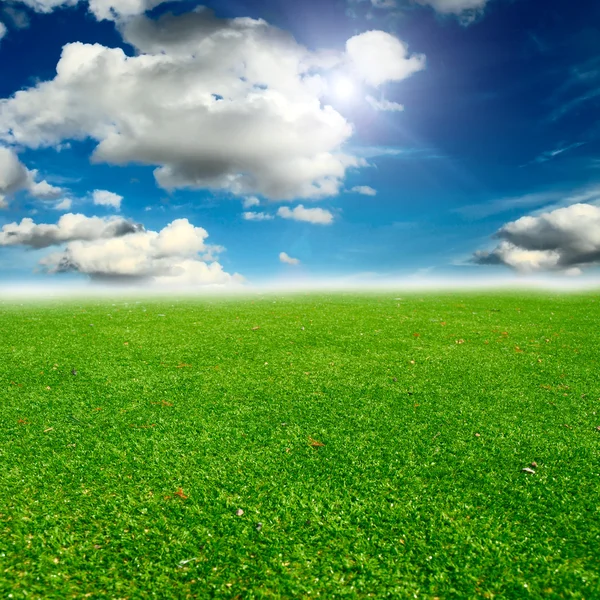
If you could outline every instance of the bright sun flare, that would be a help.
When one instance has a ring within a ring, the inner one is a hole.
[[[356,86],[352,80],[348,77],[344,76],[338,76],[333,82],[333,90],[334,94],[338,99],[343,100],[347,100],[352,98],[356,93]]]

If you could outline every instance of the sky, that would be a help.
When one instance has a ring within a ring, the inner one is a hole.
[[[600,253],[600,2],[583,0],[575,5],[558,0],[216,0],[201,3],[185,0],[0,0],[0,285],[96,283],[195,288],[340,281],[370,283],[398,280],[488,281],[492,279],[550,277],[567,282],[598,276]]]

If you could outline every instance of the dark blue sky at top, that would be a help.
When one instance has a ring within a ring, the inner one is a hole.
[[[403,150],[403,154],[375,156],[373,167],[349,172],[345,186],[368,185],[378,190],[376,198],[347,193],[314,205],[339,211],[340,218],[331,228],[278,220],[262,223],[241,222],[239,202],[208,192],[177,191],[170,195],[155,186],[151,167],[89,165],[93,142],[74,143],[69,151],[27,150],[19,155],[29,168],[37,168],[52,182],[52,174],[69,182],[70,190],[83,197],[91,188],[113,189],[125,197],[123,213],[158,229],[176,216],[185,216],[210,231],[211,240],[228,248],[221,261],[227,269],[256,277],[278,274],[284,268],[272,260],[286,243],[291,255],[299,255],[307,272],[314,274],[367,272],[408,273],[427,268],[442,273],[472,273],[474,268],[453,266],[457,260],[490,243],[489,238],[504,222],[527,214],[530,208],[517,207],[492,214],[461,208],[529,194],[571,194],[600,181],[600,2],[589,0],[567,3],[562,0],[490,0],[483,17],[466,27],[451,16],[438,16],[431,8],[411,6],[398,12],[373,9],[368,2],[332,0],[216,0],[201,3],[213,8],[219,17],[259,17],[291,33],[308,48],[342,48],[347,38],[370,29],[384,29],[407,43],[410,51],[426,54],[427,68],[403,81],[383,86],[384,97],[406,106],[403,113],[383,113],[350,106],[343,113],[357,128],[349,146]],[[123,47],[131,55],[134,50],[123,43],[112,22],[97,22],[84,4],[46,14],[29,13],[30,27],[18,30],[12,27],[0,44],[0,99],[54,76],[62,45],[75,41]],[[35,204],[25,199],[0,218],[0,225],[20,218]],[[185,1],[159,6],[150,15],[191,10],[199,3]],[[50,223],[58,214],[40,209],[36,219]],[[170,210],[144,212],[144,206],[162,204]],[[30,270],[33,258],[23,260],[23,269]]]

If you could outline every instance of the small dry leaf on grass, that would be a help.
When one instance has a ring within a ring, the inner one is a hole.
[[[178,368],[191,367],[192,365],[190,364],[184,363],[180,363],[175,367]]]
[[[535,474],[535,471],[532,469],[528,467],[526,467],[521,470],[521,471],[529,474]]]
[[[236,513],[236,517],[237,515],[238,517],[243,515],[244,513],[243,509],[237,509]]]
[[[51,431],[55,428],[51,427],[46,429],[42,432],[46,433]]]
[[[482,434],[478,433],[473,434],[476,436],[474,437],[481,437],[481,435]]]
[[[263,526],[264,525],[260,522],[258,522],[255,527],[256,527],[256,529],[259,533],[262,530]]]
[[[463,344],[465,343],[464,339],[458,339],[457,341],[456,339],[456,344]]]
[[[179,497],[184,500],[189,498],[189,496],[185,495],[182,488],[178,488],[178,489],[174,494],[174,495]]]
[[[537,466],[538,466],[536,462],[535,461],[531,463],[530,466],[532,468],[537,468]]]
[[[254,326],[256,327],[252,327],[252,331],[255,331],[260,329],[260,327],[258,326]]]
[[[325,444],[317,440],[316,440],[309,436],[309,438],[308,438],[310,446],[314,447],[315,448],[319,447],[323,447],[326,445]]]
[[[124,342],[123,346],[124,345],[127,346],[130,344],[128,342]]]
[[[515,346],[515,352],[523,352],[523,351],[519,346]]]

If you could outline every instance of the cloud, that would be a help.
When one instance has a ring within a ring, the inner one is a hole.
[[[371,2],[372,6],[376,8],[387,9],[396,8],[397,4],[396,0],[371,0]]]
[[[292,220],[308,222],[313,224],[328,225],[333,222],[333,214],[327,210],[320,208],[306,208],[302,205],[298,205],[293,209],[286,207],[280,207],[277,212],[277,215],[283,218]]]
[[[67,140],[93,139],[97,142],[92,161],[121,165],[133,163],[156,166],[155,179],[162,188],[203,188],[223,190],[239,196],[259,195],[271,200],[318,199],[338,194],[348,169],[367,165],[365,159],[348,154],[343,148],[353,133],[353,125],[332,107],[320,101],[326,96],[328,71],[348,60],[358,75],[373,85],[399,80],[424,67],[423,55],[408,55],[405,44],[384,31],[370,31],[349,39],[346,53],[307,50],[289,34],[255,18],[219,19],[209,9],[201,8],[182,15],[165,14],[155,21],[139,15],[118,24],[125,41],[134,47],[136,56],[127,56],[122,49],[75,42],[64,46],[55,78],[25,90],[0,103],[0,140],[33,148],[56,146]]]
[[[2,8],[2,13],[9,18],[15,28],[19,29],[23,29],[28,27],[30,23],[29,18],[26,12],[18,9],[10,5],[8,5]]]
[[[537,163],[541,163],[546,162],[553,159],[558,156],[572,149],[577,148],[585,144],[584,142],[577,142],[579,143],[574,143],[567,146],[563,147],[550,151],[545,151],[540,154],[533,162]]]
[[[430,6],[440,14],[457,16],[463,25],[468,25],[475,21],[482,15],[489,0],[413,0],[418,4]]]
[[[592,266],[600,263],[600,207],[588,204],[581,203],[543,213],[537,217],[527,216],[506,224],[493,236],[501,240],[497,247],[490,251],[479,251],[474,254],[472,261],[477,264],[503,264],[522,272],[561,270],[576,274],[576,269]]]
[[[378,100],[372,96],[368,95],[366,98],[366,100],[374,110],[381,111],[395,111],[397,112],[404,111],[404,105],[391,101],[385,100],[387,99]]]
[[[299,259],[290,257],[286,252],[282,252],[279,254],[279,258],[280,262],[291,265],[296,265],[300,264],[300,260]]]
[[[28,170],[20,161],[15,152],[8,148],[0,146],[0,207],[6,207],[11,196],[22,190],[26,190],[33,196],[37,198],[46,200],[51,199],[55,199],[63,193],[62,189],[52,185],[44,180],[37,182],[35,181],[38,174],[38,170]]]
[[[4,23],[0,22],[0,40],[6,35],[7,31],[7,29]]]
[[[109,282],[152,282],[160,284],[185,285],[205,285],[212,284],[223,285],[242,282],[243,278],[239,275],[226,273],[213,256],[224,248],[206,244],[207,232],[202,228],[193,226],[187,219],[176,219],[158,232],[138,229],[124,235],[87,240],[79,239],[69,242],[64,250],[44,257],[39,263],[47,273],[77,272],[90,276],[93,280]]]
[[[425,56],[421,54],[409,55],[407,45],[397,38],[383,31],[371,30],[352,37],[346,43],[346,52],[349,60],[358,76],[370,85],[377,86],[390,81],[399,81],[408,77],[414,73],[425,68]]]
[[[0,147],[0,207],[6,207],[8,198],[18,191],[27,187],[29,180],[28,171],[25,167],[19,160],[15,153],[9,149],[4,147]]]
[[[242,216],[244,220],[257,221],[271,220],[275,218],[273,216],[263,212],[242,212]]]
[[[559,190],[528,194],[518,196],[501,198],[485,203],[467,205],[451,210],[454,212],[471,219],[479,219],[513,210],[538,206],[546,206],[531,213],[535,217],[538,213],[547,212],[554,209],[581,203],[588,203],[595,204],[600,201],[600,186],[586,188],[581,188],[569,193]]]
[[[94,205],[106,206],[111,207],[117,210],[120,210],[123,197],[115,193],[109,191],[97,189],[93,191],[92,196]]]
[[[87,217],[82,214],[69,213],[61,216],[56,225],[50,224],[35,224],[31,218],[23,218],[19,224],[15,222],[4,225],[0,231],[0,246],[9,246],[22,245],[37,249],[43,248],[77,240],[92,241],[118,237],[144,230],[142,226],[120,217],[101,218],[97,217]]]
[[[89,11],[94,14],[97,20],[117,20],[141,14],[157,6],[166,0],[89,0]],[[78,4],[80,0],[14,0],[24,4],[34,11],[40,13],[49,13],[56,9],[71,7]]]
[[[242,202],[244,208],[250,208],[254,206],[258,206],[260,203],[259,199],[254,196],[249,196],[251,197],[244,198]]]
[[[72,206],[72,200],[67,198],[68,199],[63,199],[63,200],[54,205],[54,209],[57,210],[70,210]]]
[[[27,189],[30,194],[36,198],[44,200],[51,200],[56,199],[64,193],[63,189],[59,187],[51,185],[45,180],[37,182],[35,180],[37,177],[37,170],[31,170],[28,174],[28,184]]]
[[[369,186],[355,186],[349,191],[357,193],[364,195],[373,196],[377,195],[377,191],[373,188]]]

